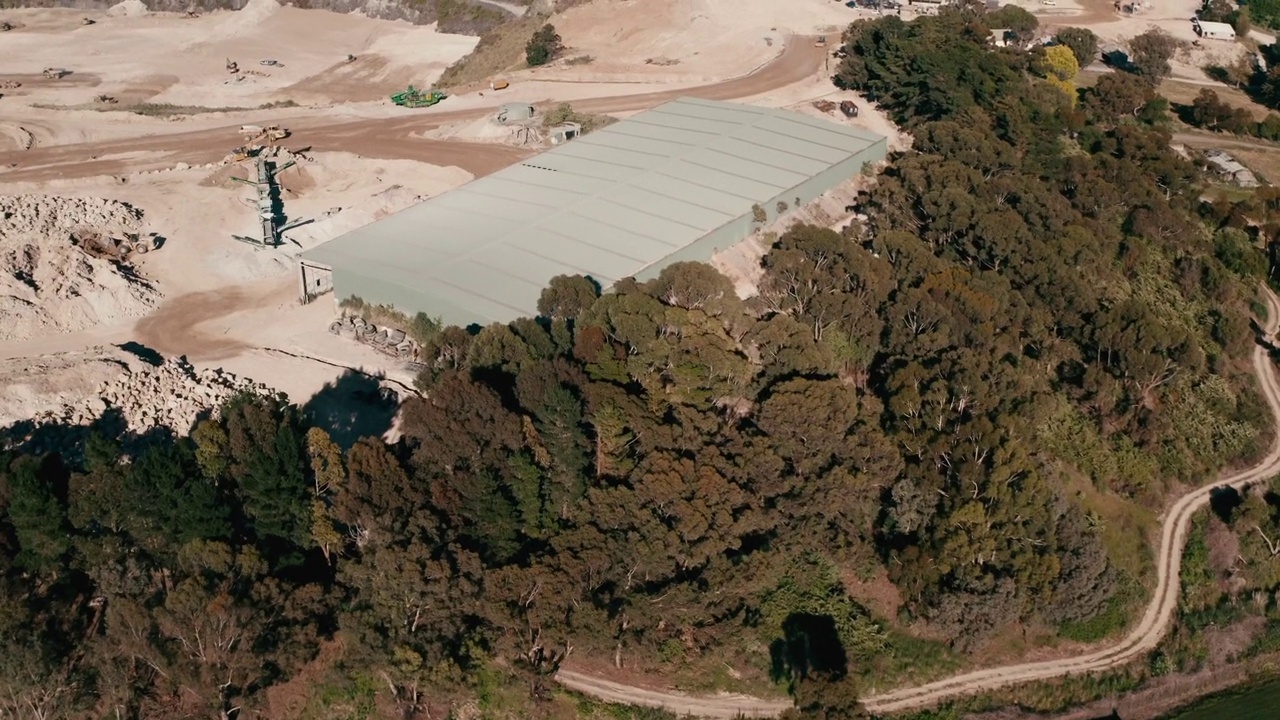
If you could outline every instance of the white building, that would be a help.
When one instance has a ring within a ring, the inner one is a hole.
[[[1233,41],[1237,38],[1234,28],[1229,24],[1220,22],[1202,21],[1197,21],[1195,25],[1196,32],[1202,37],[1207,39],[1226,40]]]

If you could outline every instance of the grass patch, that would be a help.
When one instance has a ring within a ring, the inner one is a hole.
[[[1235,185],[1223,183],[1214,183],[1205,188],[1201,197],[1211,202],[1226,201],[1234,203],[1245,201],[1255,194],[1255,189],[1249,188],[1243,188]],[[1261,175],[1254,173],[1261,180]]]
[[[505,11],[472,3],[465,0],[437,0],[436,12],[439,31],[443,33],[472,34],[480,34],[490,31],[504,23],[511,16]]]
[[[291,100],[285,100],[268,103],[255,107],[212,107],[177,105],[165,103],[141,103],[120,108],[125,111],[140,115],[162,117],[182,115],[192,115],[209,113],[280,109],[296,107],[296,103]]]
[[[163,117],[186,116],[213,113],[222,113],[267,110],[298,107],[297,103],[291,100],[284,100],[267,103],[254,107],[227,106],[213,107],[169,104],[165,103],[139,103],[127,105],[95,103],[91,105],[78,106],[37,104],[32,106],[42,109],[57,110],[73,110],[90,109],[100,112],[126,112],[149,117]]]
[[[363,317],[369,322],[380,327],[385,325],[404,331],[406,335],[420,344],[424,344],[437,335],[442,326],[441,321],[420,312],[411,317],[389,305],[375,304],[368,303],[358,296],[352,296],[342,300],[339,304],[343,309],[348,310]]]
[[[1092,674],[1019,685],[993,692],[956,700],[928,710],[894,716],[894,720],[958,720],[979,713],[1014,707],[1023,713],[1047,714],[1061,711],[1106,697],[1122,694],[1137,689],[1146,679],[1142,670],[1127,668],[1100,674]]]
[[[1259,121],[1265,118],[1270,111],[1265,107],[1255,102],[1246,94],[1238,89],[1223,85],[1208,86],[1184,82],[1176,79],[1166,79],[1157,87],[1157,92],[1173,103],[1184,105],[1191,105],[1200,92],[1207,87],[1215,92],[1222,101],[1233,107],[1244,109],[1249,112],[1255,121]]]
[[[1134,610],[1143,599],[1142,587],[1128,575],[1122,574],[1115,592],[1099,614],[1085,621],[1063,623],[1059,630],[1061,636],[1071,640],[1083,642],[1097,642],[1122,631],[1134,615]]]
[[[574,717],[593,720],[677,720],[677,715],[662,709],[604,703],[584,697],[578,695]]]
[[[618,121],[616,117],[608,115],[596,115],[576,112],[572,107],[571,103],[562,103],[547,111],[544,116],[543,125],[548,128],[567,122],[581,124],[583,134],[605,127]]]
[[[965,658],[955,653],[943,643],[913,636],[896,628],[888,629],[888,641],[886,652],[872,660],[861,672],[866,682],[887,683],[891,685],[905,684],[908,680],[912,684],[923,684],[956,673],[966,666]]]
[[[473,51],[450,66],[444,71],[436,85],[442,89],[481,82],[501,73],[526,67],[524,59],[525,47],[533,33],[546,22],[543,16],[528,16],[518,20],[495,27],[483,35]]]

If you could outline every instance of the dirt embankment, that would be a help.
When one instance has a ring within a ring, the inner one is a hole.
[[[439,32],[478,35],[513,18],[513,14],[505,8],[478,0],[338,0],[292,0],[291,4],[301,9],[318,9],[341,13],[359,12],[371,18],[389,20],[405,20],[417,25],[424,25],[439,22]],[[190,10],[201,12],[216,10],[242,10],[251,0],[138,0],[128,5],[144,6],[146,11],[184,13]],[[107,0],[17,0],[4,5],[11,7],[70,7],[89,10],[105,10],[121,3]],[[130,14],[138,14],[140,8],[130,8]]]

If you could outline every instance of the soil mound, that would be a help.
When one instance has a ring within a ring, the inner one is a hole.
[[[84,228],[115,235],[137,231],[142,222],[142,212],[126,203],[98,198],[77,198],[37,195],[0,195],[0,340],[23,340],[43,334],[69,332],[143,315],[155,306],[161,294],[129,264],[90,257],[71,243],[71,232]]]

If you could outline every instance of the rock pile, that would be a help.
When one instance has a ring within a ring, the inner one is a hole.
[[[31,233],[46,236],[68,234],[75,228],[87,225],[108,232],[136,231],[141,225],[143,212],[127,203],[100,198],[88,198],[41,195],[0,195],[0,237]]]
[[[52,411],[56,411],[84,398],[96,397],[98,388],[130,371],[131,368],[141,364],[139,358],[114,346],[98,346],[82,350],[28,357],[7,358],[0,363],[0,427],[12,425]]]
[[[143,315],[156,305],[160,293],[130,266],[87,256],[70,242],[72,230],[90,229],[116,236],[141,229],[143,212],[128,204],[107,199],[32,195],[0,195],[0,340],[23,340],[47,332],[69,332]]]
[[[240,392],[270,393],[265,386],[217,369],[197,370],[184,358],[170,358],[160,365],[125,374],[102,385],[96,396],[73,403],[58,411],[47,413],[36,419],[37,424],[88,425],[110,411],[118,414],[129,432],[140,434],[155,428],[169,428],[179,435],[189,432],[199,418],[206,413],[214,412],[228,399]]]

